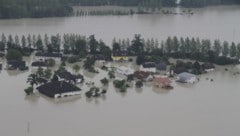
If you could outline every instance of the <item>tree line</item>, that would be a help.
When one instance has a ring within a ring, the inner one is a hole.
[[[0,19],[3,18],[16,18],[31,17],[35,18],[48,17],[53,17],[68,16],[72,14],[73,13],[73,9],[72,8],[67,0],[0,0]]]
[[[186,7],[202,7],[214,5],[225,5],[236,4],[240,4],[240,0],[181,0],[181,1],[180,5]]]
[[[15,36],[2,34],[0,40],[0,51],[4,51],[6,49],[14,49],[20,51],[24,55],[29,55],[34,50],[51,53],[55,52],[67,54],[71,54],[80,58],[86,58],[89,54],[95,56],[99,54],[103,55],[106,60],[111,60],[112,52],[127,51],[130,56],[138,56],[139,59],[144,58],[147,56],[156,56],[157,58],[166,57],[180,58],[187,59],[191,59],[201,61],[205,61],[220,64],[230,64],[240,59],[240,43],[231,42],[225,41],[216,40],[212,41],[208,39],[191,38],[187,37],[185,38],[181,37],[179,38],[175,36],[173,37],[169,37],[165,40],[159,42],[158,39],[149,38],[147,39],[142,38],[141,35],[136,34],[133,39],[118,39],[114,38],[111,46],[107,45],[101,40],[97,40],[93,34],[88,37],[77,34],[65,34],[62,36],[58,34],[49,36],[46,33],[44,36],[40,35],[23,35],[19,37],[18,35]]]

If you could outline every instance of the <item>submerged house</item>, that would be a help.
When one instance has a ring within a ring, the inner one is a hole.
[[[15,60],[11,60],[7,62],[8,66],[7,64],[7,69],[10,70],[26,70],[29,68],[26,66],[26,62],[25,61]]]
[[[48,65],[46,62],[40,61],[34,61],[36,62],[32,62],[32,65],[31,63],[32,68],[40,68],[38,67],[45,69],[47,69]]]
[[[142,71],[147,72],[156,73],[157,68],[156,70],[156,64],[153,62],[146,62],[141,65],[139,70]]]
[[[104,57],[102,54],[97,54],[93,56],[95,60],[95,64],[99,66],[101,66],[105,65],[106,61],[105,55]]]
[[[52,81],[54,82],[50,82],[42,85],[38,87],[37,88],[38,91],[43,94],[49,97],[55,98],[59,98],[69,96],[80,95],[80,93],[81,89],[71,84],[64,81]]]
[[[120,66],[119,68],[118,66],[116,71],[118,74],[127,75],[125,76],[129,75],[134,74],[134,70],[133,70],[130,68],[128,68],[124,66]]]
[[[168,89],[172,89],[173,87],[171,85],[172,82],[169,78],[165,77],[155,77],[153,81],[154,85],[155,86]]]
[[[184,72],[188,72],[187,68],[183,67],[178,67],[174,69],[173,68],[173,72],[176,74],[179,74]]]
[[[61,61],[62,57],[62,54],[60,53],[50,53],[44,52],[46,53],[42,52],[37,52],[35,55],[36,59],[39,60],[44,61],[50,59],[54,59],[56,61]]]
[[[126,50],[122,50],[124,51],[117,51],[112,53],[112,60],[115,61],[122,61],[120,62],[124,61],[128,61],[128,54]]]
[[[140,80],[148,81],[152,81],[154,78],[151,74],[151,72],[137,71],[135,72],[134,73],[134,77]]]
[[[59,81],[63,81],[74,84],[75,83],[82,83],[84,79],[85,78],[81,75],[74,75],[69,72],[65,70],[59,70],[55,72],[56,76],[57,76]]]
[[[197,79],[196,75],[186,72],[184,72],[179,74],[178,73],[176,81],[178,82],[185,83],[194,83],[198,80]]]
[[[157,70],[164,71],[168,70],[167,69],[167,65],[163,62],[158,62],[156,65]]]
[[[205,63],[201,65],[204,71],[209,72],[216,70],[215,69],[215,68],[214,64],[210,63]]]

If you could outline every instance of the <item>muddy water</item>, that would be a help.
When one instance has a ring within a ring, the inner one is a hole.
[[[77,33],[85,35],[95,34],[97,38],[102,39],[109,45],[114,37],[119,38],[133,38],[133,35],[137,33],[142,34],[143,37],[148,38],[156,38],[160,40],[165,40],[167,36],[180,36],[184,37],[189,36],[204,38],[217,39],[240,42],[239,38],[240,36],[240,6],[221,6],[217,7],[212,7],[197,9],[192,10],[195,14],[193,16],[183,15],[161,15],[157,14],[153,15],[145,15],[123,16],[99,16],[77,17],[52,18],[34,19],[20,19],[4,20],[0,20],[0,33],[11,34],[39,34],[73,33]],[[174,9],[178,12],[184,9]]]
[[[55,100],[47,98],[36,92],[33,96],[25,96],[23,89],[27,87],[26,80],[31,71],[25,72],[8,71],[4,70],[0,72],[0,105],[1,109],[0,124],[0,135],[11,136],[41,136],[45,135],[54,136],[77,136],[81,135],[92,136],[154,136],[158,135],[169,136],[231,136],[236,136],[240,134],[239,126],[240,104],[240,76],[234,76],[233,73],[240,70],[240,66],[228,68],[231,70],[226,72],[223,68],[217,68],[216,71],[200,77],[200,82],[193,85],[185,85],[174,83],[174,90],[168,91],[156,88],[152,88],[148,83],[141,89],[130,88],[126,93],[120,93],[114,89],[112,83],[108,87],[108,92],[105,97],[94,99],[87,99],[84,95]],[[209,8],[196,10],[194,16],[136,15],[138,16],[125,16],[83,17],[32,19],[6,20],[0,20],[0,32],[15,34],[42,33],[54,34],[57,33],[69,33],[67,32],[86,34],[86,35],[95,33],[97,37],[102,39],[110,43],[113,37],[117,37],[124,38],[131,37],[136,33],[140,33],[145,37],[149,37],[164,38],[169,35],[190,36],[196,36],[210,38],[219,38],[225,40],[239,40],[240,31],[240,12],[239,7],[213,7]],[[95,81],[97,86],[101,86],[99,80],[106,76],[106,72],[100,70],[100,74],[93,74],[82,71],[87,81]],[[89,88],[85,86],[80,86],[85,93]],[[213,78],[215,82],[211,82],[205,78]]]

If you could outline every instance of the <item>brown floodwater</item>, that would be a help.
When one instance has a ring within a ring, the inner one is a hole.
[[[83,90],[81,96],[77,96],[54,100],[42,95],[37,92],[32,96],[26,96],[23,90],[27,87],[26,80],[32,70],[24,72],[10,71],[3,70],[0,74],[0,102],[1,112],[0,121],[0,135],[9,136],[41,136],[45,135],[54,136],[124,136],[154,136],[158,135],[169,136],[238,136],[240,132],[239,128],[240,124],[239,118],[240,112],[240,75],[233,75],[240,70],[240,66],[230,66],[228,71],[224,71],[225,67],[218,67],[214,72],[200,76],[200,82],[192,85],[179,84],[174,82],[174,89],[169,91],[157,88],[153,88],[149,83],[144,85],[142,89],[131,88],[125,93],[121,93],[116,90],[111,83],[109,84],[106,96],[94,99],[87,99],[84,94],[89,88],[84,85],[79,85]],[[113,37],[117,37],[124,38],[131,37],[136,33],[140,33],[145,37],[149,37],[164,38],[169,35],[190,36],[196,36],[214,39],[219,38],[223,40],[239,40],[240,32],[240,7],[234,6],[232,7],[213,7],[201,9],[197,9],[195,15],[191,16],[140,15],[132,16],[124,16],[78,17],[56,18],[4,20],[0,20],[0,32],[15,34],[42,33],[54,34],[57,33],[65,33],[96,34],[97,37],[107,41],[110,43]],[[94,74],[81,70],[80,72],[86,77],[86,81],[94,81],[98,87],[102,86],[99,80],[107,76],[107,72],[102,71],[98,74]],[[121,64],[135,68],[131,64]],[[211,77],[214,81],[206,80]],[[5,61],[1,60],[5,67]],[[29,64],[32,59],[28,59]],[[117,66],[120,64],[112,64]]]

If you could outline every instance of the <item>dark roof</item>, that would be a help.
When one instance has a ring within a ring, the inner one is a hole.
[[[145,68],[152,68],[156,67],[156,64],[153,62],[146,62],[141,65]]]
[[[75,81],[76,79],[83,78],[81,75],[74,75],[69,72],[65,70],[59,70],[54,73],[61,78],[62,78],[69,81]]]
[[[95,60],[106,60],[105,56],[101,54],[97,54],[93,56]]]
[[[135,77],[139,79],[145,79],[150,75],[152,74],[149,72],[140,71],[136,71],[135,73],[134,71],[134,77]]]
[[[113,56],[128,56],[128,55],[127,51],[123,50],[124,51],[117,51],[113,52]]]
[[[43,94],[50,97],[54,97],[56,93],[57,94],[65,93],[70,92],[74,92],[81,91],[81,89],[69,83],[62,81],[53,81],[55,82],[50,82],[45,84],[38,87],[37,88],[38,91]]]
[[[174,73],[179,74],[184,72],[188,72],[188,70],[184,67],[179,67],[174,69]]]
[[[210,63],[206,63],[202,64],[202,67],[205,69],[214,69],[215,68],[214,64]]]
[[[62,56],[62,54],[60,53],[48,53],[38,52],[34,55],[37,56],[46,57],[50,57],[61,58]]]
[[[10,60],[6,63],[9,63],[7,64],[13,68],[17,68],[15,69],[19,68],[23,68],[26,67],[26,62],[24,61],[14,60]]]
[[[32,65],[32,66],[39,67],[47,67],[47,63],[45,62],[39,61],[35,61],[37,62],[33,62]]]
[[[167,69],[167,65],[163,62],[159,62],[161,63],[157,63],[156,68],[159,70],[166,70]]]

